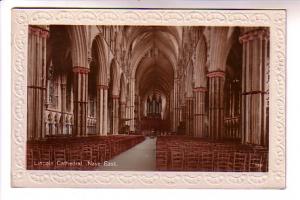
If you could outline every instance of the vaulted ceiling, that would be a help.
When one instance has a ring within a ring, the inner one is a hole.
[[[141,96],[153,90],[159,91],[167,95],[168,95],[172,88],[175,74],[178,57],[181,38],[181,29],[177,27],[158,27],[154,26],[136,27],[132,27],[126,29],[127,38],[129,38],[128,48],[132,51],[132,63],[137,63],[132,65],[134,71],[136,82],[136,86]]]

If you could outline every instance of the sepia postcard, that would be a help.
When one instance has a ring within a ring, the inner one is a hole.
[[[286,10],[214,10],[122,9],[27,9],[17,8],[12,11],[12,187],[94,187],[159,188],[285,188],[285,88]]]

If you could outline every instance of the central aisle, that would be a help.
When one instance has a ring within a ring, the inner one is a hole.
[[[116,156],[112,159],[105,163],[104,163],[106,166],[100,167],[99,170],[116,171],[155,171],[156,169],[156,138],[152,138],[146,137],[146,139],[132,148]],[[108,166],[109,165],[114,165],[112,166]]]

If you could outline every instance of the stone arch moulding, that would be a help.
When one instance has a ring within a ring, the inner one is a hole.
[[[109,80],[108,79],[108,64],[107,62],[108,58],[107,51],[107,47],[106,47],[102,37],[99,35],[98,35],[96,36],[95,37],[93,41],[92,47],[92,51],[94,47],[95,49],[95,54],[96,52],[95,58],[93,58],[96,62],[97,70],[95,71],[99,72],[97,74],[97,84],[100,85],[107,85]]]

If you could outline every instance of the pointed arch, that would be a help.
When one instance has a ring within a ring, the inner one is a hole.
[[[99,35],[97,35],[94,40],[92,45],[94,56],[93,54],[93,59],[95,62],[97,67],[96,71],[97,75],[97,85],[103,85],[107,86],[108,84],[108,62],[107,64],[108,56],[108,51],[103,38]]]
[[[126,101],[126,97],[127,93],[126,88],[126,83],[125,74],[123,73],[121,74],[120,83],[120,101],[121,103],[125,103]]]
[[[209,67],[208,71],[212,72],[213,71],[225,71],[227,58],[232,45],[232,36],[234,32],[234,27],[210,27],[205,30],[205,35],[208,46],[207,50],[210,63],[209,62]]]
[[[204,35],[202,33],[197,44],[196,51],[195,61],[194,66],[194,72],[199,76],[195,76],[195,87],[206,87],[207,83],[206,75],[207,71],[206,65],[207,61],[207,46]]]
[[[69,26],[68,28],[68,32],[70,36],[70,38],[72,38],[71,46],[72,52],[72,61],[73,67],[80,67],[89,68],[89,60],[91,56],[91,52],[89,40],[90,35],[89,32],[89,26],[77,25],[73,26]]]
[[[117,96],[119,96],[120,86],[120,80],[121,76],[120,75],[120,71],[118,66],[115,60],[116,59],[112,59],[110,66],[110,72],[112,73],[110,73],[112,85],[112,95]]]
[[[194,78],[193,79],[194,72],[194,68],[193,64],[190,64],[188,67],[187,71],[186,82],[186,97],[191,98],[193,96],[193,92]]]

